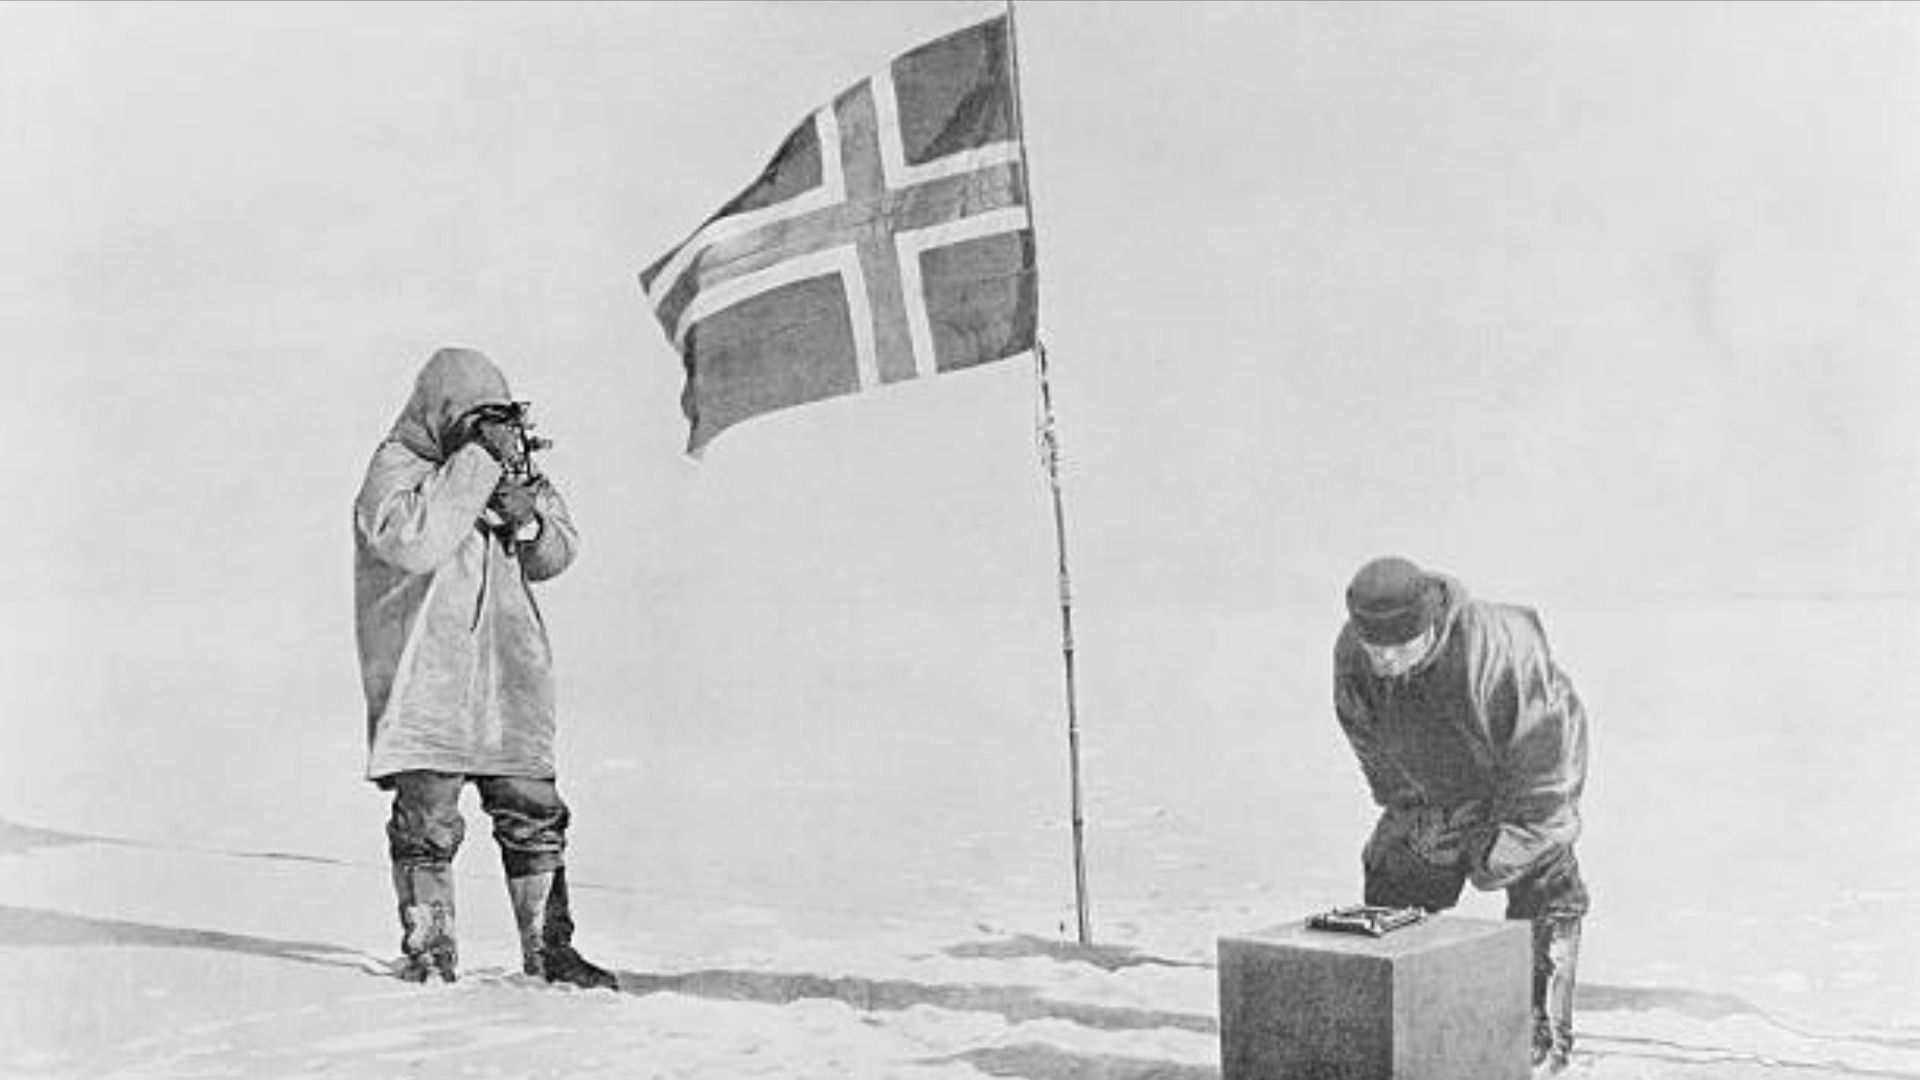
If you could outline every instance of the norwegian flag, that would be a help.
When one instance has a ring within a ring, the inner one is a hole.
[[[1011,357],[1033,348],[1036,319],[1035,262],[1005,15],[920,46],[844,92],[795,127],[757,179],[680,244],[639,274],[641,285],[687,371],[681,406],[691,425],[687,451],[696,454],[721,431],[748,418],[783,408]]]

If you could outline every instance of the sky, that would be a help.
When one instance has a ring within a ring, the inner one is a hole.
[[[972,3],[9,5],[0,8],[0,330],[9,554],[0,564],[2,779],[24,806],[113,818],[86,794],[192,745],[224,828],[294,794],[324,799],[359,769],[361,709],[351,636],[351,498],[422,362],[443,343],[486,350],[536,409],[584,542],[582,562],[547,590],[577,753],[612,760],[664,744],[767,757],[770,725],[841,732],[790,753],[848,783],[876,760],[932,785],[992,759],[969,740],[900,730],[902,714],[990,716],[974,731],[1055,766],[1060,696],[1052,519],[1034,440],[1034,367],[1024,359],[766,417],[728,431],[698,464],[684,457],[679,367],[634,278],[747,182],[799,118],[911,46],[1002,10]],[[1790,700],[1855,716],[1909,709],[1920,683],[1860,687],[1912,652],[1920,587],[1920,364],[1920,10],[1894,5],[1029,3],[1017,8],[1045,337],[1052,358],[1089,741],[1114,759],[1219,736],[1197,776],[1252,739],[1266,768],[1283,721],[1315,736],[1311,761],[1348,768],[1329,733],[1325,671],[1346,580],[1366,557],[1394,551],[1462,577],[1476,593],[1536,605],[1598,702],[1628,703],[1697,675],[1680,630],[1631,615],[1686,603],[1713,633],[1768,636],[1747,658],[1814,671]],[[1768,600],[1876,612],[1859,639],[1800,627]],[[286,739],[306,760],[222,773],[217,747]]]

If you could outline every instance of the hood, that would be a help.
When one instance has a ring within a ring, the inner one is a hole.
[[[438,463],[446,459],[446,437],[453,422],[479,404],[508,404],[512,399],[504,374],[487,356],[473,349],[451,347],[438,349],[418,373],[412,394],[389,434],[419,456]]]

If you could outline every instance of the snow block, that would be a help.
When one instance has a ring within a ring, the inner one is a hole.
[[[1377,938],[1307,928],[1304,920],[1219,941],[1222,1080],[1527,1080],[1530,1074],[1531,931],[1526,921],[1489,921],[1441,915]]]

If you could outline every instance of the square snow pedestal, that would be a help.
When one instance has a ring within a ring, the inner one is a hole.
[[[1305,920],[1218,941],[1223,1080],[1527,1080],[1530,1074],[1531,1022],[1531,930],[1528,922],[1436,916],[1377,938],[1307,928]]]

